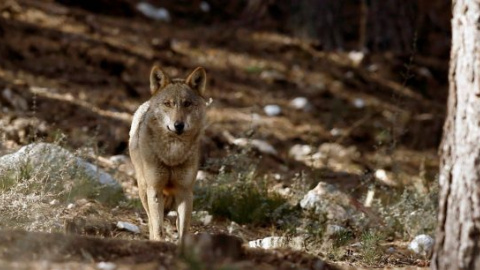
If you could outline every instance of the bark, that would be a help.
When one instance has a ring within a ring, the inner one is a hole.
[[[439,206],[438,226],[437,230],[435,252],[432,262],[432,269],[480,269],[480,256],[479,252],[480,238],[480,0],[453,0],[453,7],[451,60],[449,74],[449,92],[447,117],[444,128],[444,134],[440,151],[441,156],[440,175],[439,181],[441,190]]]

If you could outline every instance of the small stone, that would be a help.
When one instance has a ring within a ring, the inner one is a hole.
[[[428,235],[423,234],[419,235],[418,235],[409,243],[408,248],[410,250],[416,254],[419,255],[426,257],[430,257],[432,253],[433,249],[434,242],[435,242],[433,238]]]
[[[364,108],[365,106],[365,101],[361,98],[356,98],[353,100],[353,104],[355,108],[360,109]]]
[[[353,65],[356,66],[360,65],[363,60],[366,54],[360,51],[352,51],[348,53],[348,56],[350,60],[351,60]]]
[[[303,160],[311,154],[313,150],[311,146],[310,145],[306,145],[296,144],[292,146],[289,151],[289,156],[298,161]]]
[[[270,236],[272,237],[268,237],[261,239],[254,240],[249,242],[248,245],[251,248],[275,249],[278,248],[290,248],[296,250],[301,250],[304,248],[304,244],[305,238],[301,236],[299,236],[291,238],[276,236]]]
[[[60,204],[59,203],[59,200],[57,199],[53,199],[52,202],[51,200],[49,204],[53,206],[56,205]]]
[[[118,220],[116,227],[117,225],[117,228],[125,230],[132,232],[139,235],[140,231],[139,227],[129,222],[119,221]]]
[[[213,219],[213,216],[208,213],[210,212],[206,211],[194,211],[192,214],[192,216],[202,224],[205,226],[210,225]]]
[[[207,176],[206,172],[201,170],[200,169],[197,173],[196,180],[198,181],[202,181],[206,180]]]
[[[277,116],[281,114],[281,110],[282,111],[280,106],[274,104],[270,104],[265,106],[264,109],[265,114],[269,116]]]
[[[339,136],[343,134],[343,130],[338,128],[334,128],[330,130],[330,134],[333,136]]]
[[[111,262],[101,262],[97,263],[97,268],[101,270],[113,270],[117,268],[116,264]]]
[[[290,101],[290,106],[298,110],[306,110],[304,111],[310,110],[312,106],[309,102],[307,98],[303,97],[296,97]]]
[[[231,234],[235,234],[240,231],[242,230],[240,229],[242,229],[240,225],[233,221],[232,221],[228,227],[227,228],[227,229],[230,235]]]
[[[75,204],[73,203],[71,203],[67,205],[67,209],[73,209],[75,206]]]
[[[138,11],[139,11],[145,16],[151,19],[160,21],[169,22],[171,20],[169,12],[164,8],[158,8],[149,3],[145,2],[139,2],[136,7]]]
[[[210,6],[208,2],[204,1],[203,0],[200,4],[200,9],[204,12],[206,13],[210,11]]]

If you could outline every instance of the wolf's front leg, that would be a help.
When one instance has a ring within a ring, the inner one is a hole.
[[[191,216],[193,208],[193,194],[192,189],[183,188],[178,190],[175,196],[175,201],[176,201],[178,217],[177,218],[177,228],[180,240],[182,240],[184,236],[188,233],[188,231],[190,224]]]
[[[162,240],[163,232],[163,226],[164,204],[164,197],[161,191],[155,187],[149,186],[147,189],[147,193],[149,212],[150,213],[149,218],[150,218],[149,223],[150,228],[149,229],[150,233],[149,240]]]

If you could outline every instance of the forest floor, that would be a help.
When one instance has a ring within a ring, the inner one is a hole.
[[[185,76],[197,66],[205,67],[208,74],[208,96],[213,99],[208,111],[208,125],[203,143],[201,180],[196,188],[195,212],[207,211],[214,216],[211,222],[195,221],[191,230],[195,233],[229,233],[246,242],[271,236],[293,237],[307,234],[307,248],[266,250],[244,248],[236,262],[218,262],[217,269],[293,269],[368,269],[374,267],[422,268],[429,265],[428,256],[418,256],[408,251],[406,246],[416,235],[424,233],[433,236],[436,219],[436,184],[438,168],[437,147],[440,141],[445,111],[447,62],[414,54],[398,55],[393,53],[367,54],[356,52],[324,52],[316,49],[315,43],[275,33],[220,23],[206,27],[183,19],[168,23],[149,20],[137,12],[133,0],[121,7],[125,14],[119,14],[116,9],[96,10],[89,1],[77,6],[62,5],[56,1],[10,0],[0,3],[0,155],[10,153],[31,142],[53,142],[75,152],[94,152],[89,158],[114,176],[123,186],[124,198],[118,203],[104,203],[92,198],[76,198],[51,204],[51,211],[61,209],[56,217],[61,225],[50,227],[19,218],[28,208],[20,210],[9,222],[0,221],[0,268],[5,268],[98,269],[101,262],[113,262],[118,269],[209,269],[201,263],[178,258],[172,235],[165,243],[149,242],[145,214],[138,200],[133,169],[128,159],[120,167],[110,162],[112,156],[128,155],[127,142],[131,119],[136,108],[149,97],[149,73],[153,64],[159,64],[174,77]],[[332,224],[329,218],[300,208],[299,200],[320,182],[330,184],[349,198],[351,206],[361,221],[349,218]],[[278,208],[269,208],[277,199],[288,204],[288,210],[258,218],[230,212],[225,205],[252,194],[263,197],[259,200],[275,213]],[[127,233],[111,225],[120,220],[129,221],[140,226],[140,234]],[[61,234],[74,220],[83,220],[83,228],[72,234]],[[326,227],[333,224],[347,228],[343,235],[328,234]],[[267,105],[282,109],[278,114],[268,115],[265,110]],[[217,204],[210,199],[224,200]],[[229,191],[234,201],[228,201]]]

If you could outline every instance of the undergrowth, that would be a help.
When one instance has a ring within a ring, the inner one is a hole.
[[[284,224],[283,219],[293,214],[296,210],[285,198],[274,192],[268,190],[266,179],[257,175],[255,164],[245,164],[246,160],[250,161],[251,159],[245,156],[248,152],[243,152],[233,156],[224,162],[217,177],[205,183],[197,183],[194,194],[196,195],[194,204],[197,209],[206,210],[215,216],[227,218],[240,224],[249,224],[257,226],[277,225]]]

